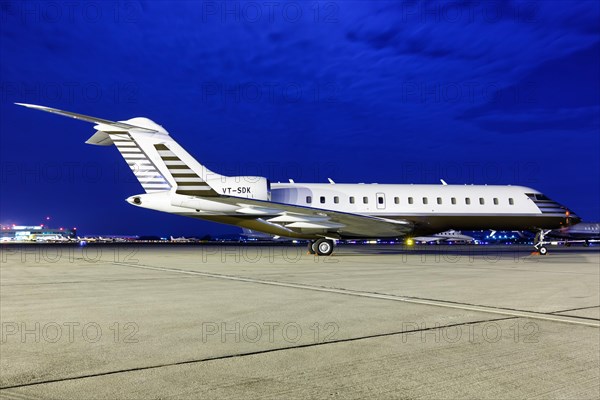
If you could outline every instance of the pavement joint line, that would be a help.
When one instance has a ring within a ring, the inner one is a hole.
[[[112,262],[112,264],[121,266],[191,275],[245,282],[300,289],[370,298],[397,301],[410,303],[466,310],[471,311],[505,315],[516,317],[526,318],[573,324],[588,326],[596,328],[600,328],[600,321],[596,322],[590,322],[582,319],[588,319],[575,316],[557,316],[551,313],[541,313],[530,311],[523,311],[468,304],[464,304],[440,300],[435,300],[412,298],[404,296],[397,296],[393,295],[352,290],[283,282],[271,281],[259,279],[212,273],[207,272],[186,270],[182,269],[116,262]]]
[[[600,319],[591,317],[579,316],[575,316],[576,318],[588,320],[595,321],[600,321]],[[552,315],[569,317],[573,317],[572,316],[567,314],[563,314],[559,312],[553,312]]]
[[[71,284],[90,283],[109,283],[116,282],[137,281],[135,282],[144,281],[154,281],[168,279],[176,279],[175,277],[167,278],[136,278],[114,279],[102,279],[90,280],[68,281],[42,282],[30,283],[0,284],[0,287],[30,286],[53,285]]]
[[[595,308],[600,308],[600,305],[593,305],[595,306],[590,306],[574,308],[561,310],[550,313],[561,313],[573,311],[583,310]]]
[[[51,379],[1,387],[0,390],[5,390],[46,384],[104,376],[130,372],[134,372],[176,366],[229,359],[233,358],[265,354],[275,352],[307,348],[365,340],[383,337],[395,336],[405,334],[411,334],[420,332],[451,328],[461,326],[473,325],[492,322],[511,320],[517,317],[502,317],[488,319],[464,322],[446,325],[421,328],[417,329],[380,333],[349,338],[313,343],[309,343],[292,346],[282,347],[218,356],[167,363],[109,371],[88,374],[61,378]]]

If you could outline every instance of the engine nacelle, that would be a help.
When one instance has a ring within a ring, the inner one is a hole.
[[[219,178],[211,179],[207,180],[207,182],[216,192],[222,195],[255,199],[260,200],[270,200],[270,193],[271,189],[269,180],[263,177],[253,176],[223,176]]]

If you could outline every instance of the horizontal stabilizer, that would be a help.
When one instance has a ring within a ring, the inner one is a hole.
[[[107,133],[102,131],[98,131],[88,139],[85,143],[87,144],[105,146],[109,146],[114,144],[110,137],[111,136]]]
[[[128,123],[112,121],[103,119],[61,110],[53,108],[42,106],[24,103],[14,103],[17,105],[48,112],[84,121],[102,125],[107,125],[113,127],[119,128],[122,130],[127,130],[134,129],[146,132],[154,133],[158,132],[157,130],[129,124]]]

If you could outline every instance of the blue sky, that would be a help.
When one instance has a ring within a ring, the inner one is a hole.
[[[1,166],[0,219],[3,223],[39,224],[49,214],[55,226],[76,226],[85,233],[162,234],[193,235],[236,232],[231,228],[131,207],[123,199],[142,191],[115,149],[84,145],[84,141],[93,133],[92,125],[14,106],[14,101],[35,103],[115,120],[144,115],[163,125],[174,138],[211,169],[227,174],[265,175],[274,180],[325,181],[329,176],[338,182],[437,183],[441,177],[450,183],[522,184],[533,187],[571,208],[586,220],[600,220],[600,6],[598,2],[523,1],[453,2],[339,1],[307,2],[229,1],[171,2],[164,1],[66,2],[0,2],[0,162]]]

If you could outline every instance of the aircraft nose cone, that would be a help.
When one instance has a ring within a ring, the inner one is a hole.
[[[580,221],[581,223],[581,218],[579,217],[574,213],[567,211],[566,216],[567,221],[567,225],[574,225],[579,223]]]

